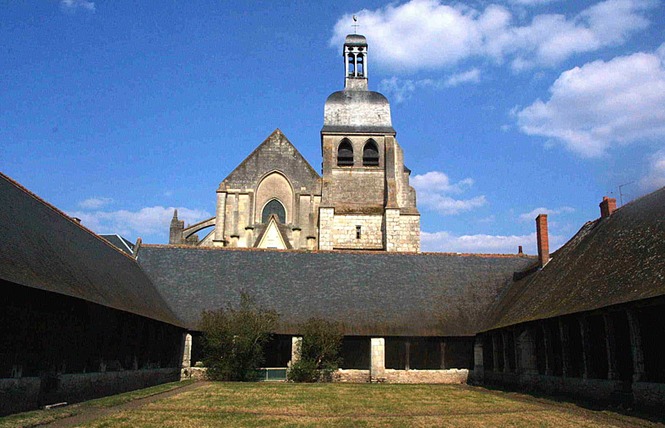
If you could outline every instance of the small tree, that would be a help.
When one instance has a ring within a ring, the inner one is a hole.
[[[275,311],[259,306],[254,299],[245,293],[241,293],[240,304],[237,309],[229,307],[213,311],[203,311],[200,328],[203,333],[204,363],[207,368],[207,375],[209,379],[216,380],[244,381],[256,380],[258,373],[257,369],[264,363],[264,346],[276,328],[279,316]]]
[[[299,327],[303,337],[300,349],[295,351],[299,358],[291,366],[287,374],[287,379],[297,382],[308,382],[331,381],[333,372],[337,370],[341,361],[339,354],[341,347],[343,335],[342,325],[336,322],[332,322],[317,318],[311,318]]]

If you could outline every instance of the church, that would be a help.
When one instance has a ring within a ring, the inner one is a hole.
[[[101,236],[0,172],[0,315],[0,415],[33,409],[57,402],[75,402],[189,377],[201,357],[199,324],[202,312],[237,305],[243,292],[281,316],[266,353],[265,372],[284,372],[301,337],[301,325],[313,317],[343,323],[342,367],[335,375],[336,381],[411,383],[473,383],[662,409],[665,404],[665,348],[659,345],[665,328],[665,187],[618,208],[613,198],[602,198],[599,218],[590,220],[565,245],[550,254],[547,214],[536,217],[538,255],[434,253],[420,253],[420,218],[403,153],[395,138],[387,99],[367,87],[368,44],[363,35],[349,35],[344,42],[345,88],[326,99],[321,133],[322,171],[320,176],[277,129],[218,186],[215,216],[187,228],[174,212],[168,245],[130,243],[115,235]]]
[[[229,247],[321,250],[362,250],[400,252],[420,252],[420,216],[416,206],[415,189],[409,185],[410,170],[404,165],[404,154],[396,139],[396,132],[392,126],[390,104],[383,95],[368,89],[368,45],[365,36],[354,34],[346,37],[343,49],[345,70],[344,89],[331,94],[325,102],[323,127],[321,131],[322,177],[318,174],[280,130],[276,130],[221,182],[217,191],[216,216],[185,228],[175,212],[170,226],[169,243],[213,247]],[[200,241],[196,233],[212,227]]]

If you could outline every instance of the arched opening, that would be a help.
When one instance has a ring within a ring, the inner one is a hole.
[[[337,166],[354,166],[353,151],[353,147],[348,139],[343,139],[338,148],[337,157]]]
[[[358,54],[357,59],[357,77],[364,77],[364,55],[362,54]]]
[[[281,202],[277,199],[273,199],[267,203],[263,209],[262,214],[262,224],[268,223],[270,216],[274,214],[277,216],[279,223],[283,224],[286,223],[286,214],[285,209]]]
[[[379,166],[379,153],[377,145],[373,139],[368,140],[363,149],[363,166]]]

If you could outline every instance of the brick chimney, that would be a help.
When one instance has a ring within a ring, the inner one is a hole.
[[[537,240],[537,244],[539,261],[541,268],[545,266],[549,260],[549,240],[548,235],[547,214],[541,214],[536,217]]]
[[[610,198],[606,196],[604,196],[602,201],[599,205],[601,213],[601,218],[606,218],[610,216],[616,209],[616,199],[614,198]]]

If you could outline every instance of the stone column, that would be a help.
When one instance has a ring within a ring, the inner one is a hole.
[[[536,354],[534,335],[531,328],[527,327],[519,334],[518,338],[520,353],[519,360],[522,373],[528,375],[534,375],[538,374]]]
[[[181,367],[184,369],[191,367],[191,358],[192,338],[191,334],[185,333],[183,336],[183,349],[182,362]]]
[[[580,329],[582,345],[582,357],[583,363],[582,378],[587,379],[592,376],[591,369],[591,358],[590,335],[588,321],[586,318],[583,317],[578,319]]]
[[[559,332],[560,336],[562,353],[562,377],[568,377],[570,373],[570,341],[569,326],[560,318],[558,321]]]
[[[410,342],[411,341],[407,340],[405,342],[405,370],[410,370]]]
[[[302,346],[302,342],[303,338],[299,336],[292,336],[291,357],[290,365],[291,363],[291,365],[299,361],[300,359]]]
[[[334,208],[319,207],[319,250],[333,250],[334,244],[333,240],[334,232]]]
[[[633,382],[639,382],[643,380],[645,376],[644,356],[643,352],[641,330],[637,314],[634,310],[630,309],[626,311],[628,320],[633,361]]]
[[[503,359],[504,363],[503,370],[504,373],[509,373],[510,371],[509,355],[508,348],[508,344],[506,339],[507,335],[505,330],[501,330],[502,343]]]
[[[381,382],[385,380],[385,338],[371,338],[371,356],[370,354],[371,364],[370,377],[372,382]]]
[[[609,313],[603,314],[603,318],[605,330],[606,348],[608,364],[607,380],[614,380],[618,378],[617,365],[617,360],[616,355],[617,351],[616,344],[616,340],[614,324]]]
[[[445,369],[446,367],[446,361],[445,357],[446,349],[446,343],[444,339],[443,338],[440,342],[440,369]],[[474,359],[475,357],[475,344],[474,346]],[[482,346],[481,348],[481,353],[482,351]]]
[[[492,334],[491,332],[492,340],[492,348],[493,354],[492,352],[493,362],[493,372],[499,372],[499,354],[497,333],[493,332]]]

